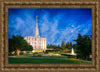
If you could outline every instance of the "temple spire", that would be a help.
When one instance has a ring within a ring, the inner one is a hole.
[[[40,35],[39,34],[38,25],[38,20],[36,15],[36,36]]]
[[[38,16],[36,16],[36,24],[38,24]]]

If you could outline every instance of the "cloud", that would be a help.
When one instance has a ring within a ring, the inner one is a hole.
[[[92,25],[91,20],[91,15],[86,13],[86,16],[83,10],[83,14],[82,12],[81,14],[82,11],[78,11],[79,13],[75,12],[74,14],[73,12],[74,10],[73,9],[69,11],[69,10],[66,9],[66,10],[60,12],[60,11],[59,9],[57,13],[53,12],[52,8],[51,10],[43,9],[42,10],[38,9],[24,10],[25,9],[21,10],[19,8],[19,13],[17,10],[17,16],[15,12],[15,14],[10,11],[11,12],[9,17],[9,38],[13,37],[12,36],[12,35],[16,35],[16,34],[20,35],[20,33],[23,37],[28,36],[34,36],[35,34],[36,20],[36,16],[35,18],[36,14],[40,15],[38,16],[38,20],[39,32],[40,37],[48,39],[47,40],[47,44],[54,44],[58,45],[59,43],[59,46],[62,42],[63,41],[67,42],[71,41],[72,43],[76,43],[72,40],[75,40],[80,32],[81,35],[89,35],[87,34],[91,35],[91,27],[92,29],[91,23]],[[38,13],[35,12],[39,11]],[[22,13],[24,14],[19,14]]]

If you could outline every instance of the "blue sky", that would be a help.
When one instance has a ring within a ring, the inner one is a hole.
[[[36,14],[38,17],[38,21],[39,33],[40,37],[45,38],[47,38],[47,44],[53,44],[57,45],[62,43],[62,41],[75,43],[73,40],[75,40],[80,32],[81,35],[91,35],[92,33],[92,14],[91,9],[87,8],[89,9],[76,8],[78,9],[74,8],[59,9],[41,9],[35,8],[33,9],[29,8],[31,9],[24,8],[16,9],[18,8],[14,9],[12,8],[10,9],[9,10],[9,20],[8,18],[9,23],[8,27],[9,31],[9,38],[11,38],[13,34],[14,35],[22,35],[23,37],[28,36],[33,36],[35,35],[36,19]]]

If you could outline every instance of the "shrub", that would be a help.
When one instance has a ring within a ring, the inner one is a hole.
[[[33,56],[38,56],[39,57],[44,56],[44,53],[42,52],[38,52],[40,53],[35,52],[34,54],[33,52]]]
[[[39,54],[36,52],[32,54],[34,55],[32,56],[37,56]]]
[[[43,52],[39,52],[38,55],[38,56],[42,57],[40,56],[44,56],[44,53]]]
[[[21,52],[20,51],[20,55],[23,55],[25,53]]]

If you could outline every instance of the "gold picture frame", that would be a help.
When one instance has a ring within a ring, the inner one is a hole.
[[[0,0],[0,72],[22,72],[20,71],[29,72],[51,72],[49,71],[56,72],[54,71],[59,72],[61,71],[66,72],[99,72],[100,70],[100,53],[99,55],[100,47],[99,49],[100,45],[100,37],[99,39],[100,33],[100,17],[99,19],[100,13],[99,15],[100,9],[100,0]],[[10,8],[91,8],[92,10],[92,64],[8,64],[8,9]]]

